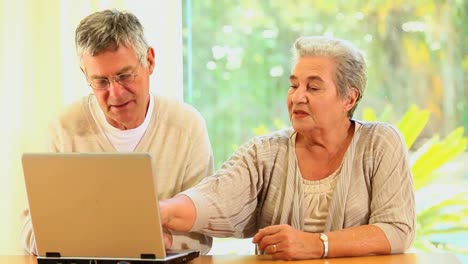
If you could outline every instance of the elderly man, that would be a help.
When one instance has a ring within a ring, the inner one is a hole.
[[[155,68],[155,50],[146,43],[142,26],[136,16],[130,13],[113,10],[106,10],[94,13],[83,19],[76,29],[75,41],[81,69],[93,92],[74,103],[50,126],[49,151],[58,152],[146,152],[151,154],[156,170],[157,191],[159,199],[168,198],[196,184],[203,178],[213,172],[213,157],[205,123],[200,114],[193,108],[183,103],[172,101],[150,94],[150,76]],[[211,247],[211,238],[196,233],[174,233],[173,249],[188,248],[198,249],[205,254]],[[27,210],[22,237],[24,249],[31,254],[37,254],[32,223]]]

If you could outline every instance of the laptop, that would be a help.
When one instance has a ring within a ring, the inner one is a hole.
[[[26,153],[21,157],[31,217],[35,235],[38,254],[38,263],[97,263],[117,263],[121,264],[150,263],[184,263],[199,256],[199,251],[193,250],[172,252],[165,250],[155,183],[153,179],[154,170],[150,155],[146,153]]]

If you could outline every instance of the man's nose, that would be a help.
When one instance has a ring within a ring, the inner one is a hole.
[[[125,92],[125,88],[119,83],[115,80],[110,80],[108,91],[109,89],[109,92],[110,96],[115,97],[119,97]]]

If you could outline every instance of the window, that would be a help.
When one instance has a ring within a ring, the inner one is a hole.
[[[19,255],[24,253],[19,242],[22,228],[20,216],[27,203],[21,165],[21,153],[26,152],[44,151],[48,123],[59,113],[64,106],[91,92],[80,70],[76,56],[74,41],[75,28],[81,19],[92,12],[109,8],[125,9],[134,12],[142,22],[149,43],[154,46],[157,59],[157,64],[152,81],[152,91],[165,96],[182,100],[182,74],[181,5],[181,1],[156,1],[152,0],[140,1],[115,1],[99,0],[77,1],[72,0],[50,1],[46,6],[42,1],[26,0],[11,1],[0,0],[0,93],[4,101],[0,106],[0,112],[4,113],[0,130],[0,219],[0,255]]]
[[[427,123],[411,149],[412,158],[436,133],[443,138],[459,127],[468,128],[468,112],[463,110],[468,102],[466,79],[468,68],[468,57],[466,53],[467,33],[466,4],[462,1],[419,1],[412,3],[397,1],[294,1],[258,0],[234,2],[230,1],[195,1],[187,0],[183,2],[184,20],[184,74],[185,100],[201,111],[207,122],[217,167],[230,156],[237,147],[251,137],[289,125],[285,100],[290,70],[291,44],[300,35],[331,35],[350,40],[367,53],[368,72],[368,85],[363,98],[355,114],[355,118],[361,119],[376,115],[378,120],[395,124],[414,105],[421,110],[426,110],[430,115]],[[451,219],[447,228],[441,227],[445,212],[433,212],[440,216],[430,219],[432,227],[417,235],[415,250],[436,250],[440,248],[465,253],[468,246],[460,237],[466,233],[467,206],[465,202],[456,219]],[[447,188],[451,194],[468,190],[456,186],[467,186],[468,172],[462,165],[467,160],[468,154],[462,153],[454,161],[434,172],[440,178],[423,183],[417,191],[419,213],[436,204],[437,199],[441,200],[440,191],[430,194],[430,190]],[[461,132],[459,145],[466,149],[466,139]],[[432,204],[422,204],[422,197],[432,197]],[[467,199],[462,195],[455,199],[459,205]],[[442,186],[441,182],[452,184]]]

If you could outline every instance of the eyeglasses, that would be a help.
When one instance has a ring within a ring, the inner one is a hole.
[[[98,78],[90,80],[89,84],[93,89],[98,90],[107,90],[109,87],[111,82],[116,82],[122,86],[126,86],[130,84],[134,81],[137,76],[137,73],[123,73],[118,75],[113,78],[107,79],[109,78]]]

